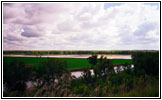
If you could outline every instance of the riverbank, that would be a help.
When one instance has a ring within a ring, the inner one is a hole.
[[[38,56],[34,55],[2,55],[5,57],[42,57],[57,58],[88,58],[92,55],[88,54],[84,55],[86,54],[80,54],[82,55],[75,54],[77,55],[42,55]],[[122,55],[114,54],[112,55],[108,54],[104,54],[102,55],[98,55],[98,59],[99,58],[102,56],[107,57],[109,59],[132,59],[131,56],[132,55]]]

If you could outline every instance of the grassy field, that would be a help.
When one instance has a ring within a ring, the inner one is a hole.
[[[52,58],[50,59],[55,59],[62,60],[67,62],[67,67],[68,69],[75,68],[81,68],[85,67],[90,66],[90,65],[87,59],[85,58]],[[18,60],[23,61],[28,64],[33,64],[35,68],[36,67],[39,66],[40,62],[49,59],[47,58],[32,57],[3,57],[3,61],[9,63],[14,60]],[[113,64],[129,63],[133,62],[132,61],[131,59],[113,59]]]

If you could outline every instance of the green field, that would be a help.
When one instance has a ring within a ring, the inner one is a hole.
[[[53,59],[57,60],[55,59],[66,61],[67,63],[67,67],[68,69],[75,68],[80,68],[90,66],[90,65],[87,59],[85,58],[50,58]],[[14,60],[24,61],[26,64],[31,64],[35,66],[33,67],[35,67],[39,66],[40,62],[49,59],[47,58],[33,57],[3,57],[3,61],[9,63]],[[130,59],[113,59],[113,64],[119,64],[126,63],[130,63],[133,61]]]

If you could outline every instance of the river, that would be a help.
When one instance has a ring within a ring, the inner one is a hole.
[[[74,55],[43,55],[39,56],[31,55],[4,55],[2,56],[11,57],[43,57],[56,58],[87,58],[93,55],[88,54],[84,54],[80,55],[76,54],[77,55],[72,54]],[[104,57],[107,57],[109,59],[131,59],[131,55],[118,55],[112,54],[114,55],[108,54],[103,54]],[[102,55],[99,54],[98,57],[99,59]]]

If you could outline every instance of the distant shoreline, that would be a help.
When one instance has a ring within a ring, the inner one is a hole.
[[[74,54],[60,55],[37,55],[39,56],[33,55],[17,55],[13,54],[15,55],[2,55],[5,57],[42,57],[57,58],[87,58],[91,56],[90,54]],[[102,55],[105,57],[107,57],[109,59],[119,59],[117,58],[122,59],[131,59],[131,55],[126,55],[112,54],[103,54],[101,55],[100,53],[98,56],[99,59]]]

